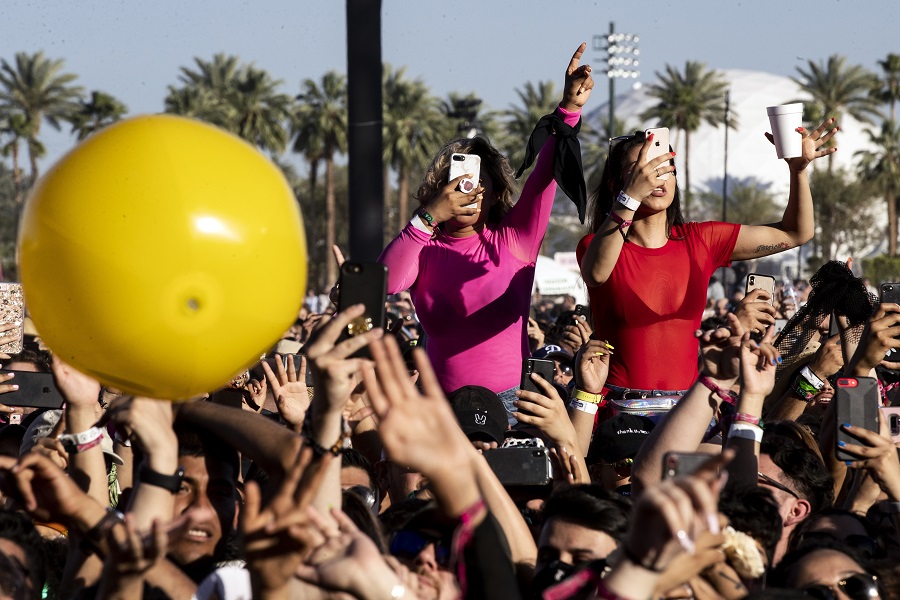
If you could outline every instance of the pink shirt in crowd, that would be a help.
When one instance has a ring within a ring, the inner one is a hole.
[[[420,321],[427,335],[427,352],[444,390],[450,392],[466,385],[478,385],[500,392],[519,385],[522,360],[530,355],[526,332],[536,260],[547,227],[557,185],[553,178],[554,140],[549,139],[542,149],[518,201],[500,224],[487,224],[480,233],[463,238],[452,238],[439,233],[434,237],[408,224],[383,252],[379,260],[389,267],[388,294],[409,289]],[[558,114],[571,126],[577,123],[581,112],[569,112],[558,106]]]

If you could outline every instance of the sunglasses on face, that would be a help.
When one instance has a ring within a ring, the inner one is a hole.
[[[573,373],[571,367],[567,365],[557,364],[556,369],[558,373],[564,376],[572,376]]]
[[[787,493],[795,498],[799,499],[800,497],[797,493],[789,488],[783,484],[772,478],[767,476],[760,472],[758,472],[758,483],[764,485],[768,485],[775,488]]]
[[[368,487],[361,485],[357,485],[348,488],[344,491],[360,498],[367,508],[372,509],[375,507],[376,501],[375,493]]]
[[[806,595],[819,600],[837,600],[836,587],[852,600],[874,600],[880,598],[877,586],[877,577],[867,573],[855,574],[830,586],[826,585],[814,585],[803,589],[803,591]]]
[[[391,540],[389,552],[392,555],[402,559],[413,560],[429,545],[434,545],[435,558],[438,564],[445,567],[449,564],[451,552],[451,539],[436,539],[432,537],[423,535],[416,531],[400,530],[395,533]]]

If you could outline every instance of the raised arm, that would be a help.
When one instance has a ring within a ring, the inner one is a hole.
[[[503,220],[501,231],[513,253],[521,259],[530,262],[535,261],[548,224],[557,186],[554,180],[554,160],[557,149],[555,137],[562,132],[553,131],[554,135],[546,140],[540,150],[535,168],[529,176],[519,199]],[[589,99],[594,83],[589,65],[578,65],[586,46],[583,42],[572,56],[566,70],[563,97],[555,113],[568,127],[574,127],[579,121],[582,108]]]
[[[821,149],[835,134],[838,130],[834,125],[836,119],[832,118],[823,123],[811,133],[801,126],[797,131],[803,138],[801,156],[787,159],[790,175],[790,192],[787,206],[780,222],[766,225],[750,226],[742,226],[732,256],[732,260],[745,260],[775,254],[801,245],[812,239],[814,232],[814,210],[808,175],[806,168],[814,160],[836,152],[837,147]],[[774,143],[772,136],[767,132],[766,136]]]

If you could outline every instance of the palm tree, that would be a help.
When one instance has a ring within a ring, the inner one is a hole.
[[[601,117],[599,121],[599,128],[592,127],[587,121],[583,121],[582,128],[579,136],[587,188],[589,195],[599,183],[606,160],[608,156],[610,135],[609,121],[608,117]],[[625,122],[614,118],[615,124],[615,131],[625,132],[631,129]]]
[[[527,82],[522,89],[515,90],[522,106],[513,106],[502,114],[508,119],[505,124],[506,134],[496,145],[503,148],[513,168],[516,169],[524,160],[526,144],[535,126],[540,118],[553,112],[559,101],[553,81],[549,80],[540,82],[535,86],[531,82]]]
[[[409,217],[409,180],[412,168],[427,161],[443,140],[440,131],[444,118],[439,111],[437,103],[421,80],[410,80],[405,77],[405,68],[393,71],[389,65],[384,65],[383,126],[384,159],[398,172],[398,219],[397,230],[401,229]]]
[[[890,120],[895,122],[895,104],[900,98],[900,55],[891,53],[887,55],[886,59],[878,62],[883,72],[883,78],[879,87],[875,91],[875,96],[877,100],[889,104],[890,108],[889,116]]]
[[[871,93],[880,85],[875,75],[860,65],[847,65],[845,56],[833,55],[827,59],[827,63],[815,63],[811,60],[808,61],[808,70],[797,67],[800,78],[792,78],[809,97],[815,106],[811,107],[825,118],[835,117],[839,123],[841,117],[846,114],[861,122],[872,123],[872,116],[879,116],[878,103]],[[828,156],[828,168],[830,173],[833,167],[833,154]],[[830,144],[835,144],[836,140],[832,137]],[[795,100],[800,103],[805,100]]]
[[[229,108],[219,101],[209,89],[185,86],[181,87],[169,86],[167,95],[164,101],[164,112],[205,121],[228,130],[229,120]]]
[[[289,139],[288,124],[291,120],[292,100],[287,94],[280,93],[276,90],[282,83],[278,80],[273,80],[267,72],[249,65],[241,70],[226,93],[225,100],[233,113],[236,131],[239,136],[263,149],[273,153],[283,153]]]
[[[124,104],[114,97],[101,91],[93,90],[88,101],[79,101],[80,109],[71,116],[72,132],[77,134],[77,139],[81,141],[91,134],[107,125],[119,120],[128,110]]]
[[[61,73],[64,63],[62,59],[53,60],[45,57],[42,51],[32,54],[21,52],[16,54],[14,64],[10,64],[4,58],[0,63],[0,110],[7,114],[18,114],[23,116],[28,124],[29,140],[28,148],[32,180],[36,180],[38,173],[37,160],[43,147],[38,138],[42,122],[46,120],[54,129],[59,130],[62,122],[68,120],[78,108],[77,102],[81,97],[83,92],[81,87],[71,84],[78,77],[70,73]]]
[[[326,224],[325,255],[318,257],[327,264],[325,282],[320,282],[322,288],[336,281],[337,276],[336,265],[328,256],[335,241],[335,188],[334,159],[336,153],[345,153],[347,149],[348,126],[347,121],[347,89],[345,76],[334,71],[329,71],[323,77],[320,85],[312,79],[306,79],[302,84],[302,93],[296,97],[301,102],[294,119],[296,136],[294,151],[303,153],[307,158],[315,157],[315,161],[323,160],[325,164],[325,216]]]
[[[666,64],[665,73],[656,72],[659,81],[648,88],[648,95],[657,100],[657,104],[642,113],[639,118],[643,120],[657,119],[660,125],[676,129],[684,133],[684,173],[685,177],[684,196],[684,211],[686,219],[690,217],[692,195],[690,181],[690,135],[699,129],[703,122],[715,127],[724,124],[728,127],[735,128],[737,117],[732,110],[729,120],[725,122],[725,99],[728,83],[722,74],[714,70],[708,70],[703,63],[687,60],[683,74],[674,66]]]
[[[491,111],[484,111],[482,101],[474,92],[464,95],[457,92],[450,92],[445,99],[439,100],[439,108],[444,117],[443,128],[446,132],[441,135],[446,140],[462,137],[466,137],[474,131],[476,135],[481,135],[490,140],[498,139],[502,133],[502,128],[497,120],[498,114]]]
[[[870,129],[865,130],[870,145],[875,150],[862,150],[855,153],[859,158],[859,172],[860,176],[883,190],[888,212],[888,252],[890,256],[895,256],[897,251],[897,216],[896,195],[900,187],[900,128],[893,120],[887,120],[882,123],[881,131],[877,133]]]

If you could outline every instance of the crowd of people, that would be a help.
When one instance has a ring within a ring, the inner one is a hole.
[[[530,140],[535,166],[516,202],[514,174],[505,158],[484,139],[452,141],[436,155],[416,195],[420,205],[410,223],[385,250],[381,260],[389,267],[386,327],[344,334],[366,314],[362,305],[336,307],[335,299],[310,293],[295,324],[260,362],[199,400],[157,399],[126,395],[76,371],[42,344],[39,331],[29,328],[21,352],[1,356],[0,401],[14,396],[29,373],[51,373],[65,405],[52,410],[0,404],[0,598],[245,598],[476,599],[812,598],[861,600],[900,598],[900,426],[887,409],[872,429],[839,420],[835,390],[848,382],[878,381],[873,393],[854,402],[892,407],[900,363],[884,360],[900,343],[900,305],[879,301],[844,262],[831,261],[806,281],[744,292],[713,285],[713,272],[733,261],[773,254],[806,242],[814,229],[806,166],[828,153],[833,119],[812,131],[801,129],[803,156],[787,160],[792,190],[782,222],[761,226],[685,222],[680,214],[674,152],[646,161],[651,138],[641,132],[610,141],[610,157],[592,201],[590,230],[577,251],[591,306],[531,296],[531,282],[557,184],[580,203],[578,188],[571,185],[571,143],[593,83],[589,66],[579,65],[583,45],[568,64],[562,101]],[[447,174],[453,153],[477,153],[482,159],[478,186],[467,194]],[[553,363],[547,378],[525,370],[535,360]],[[12,341],[12,325],[0,326],[0,345]]]

